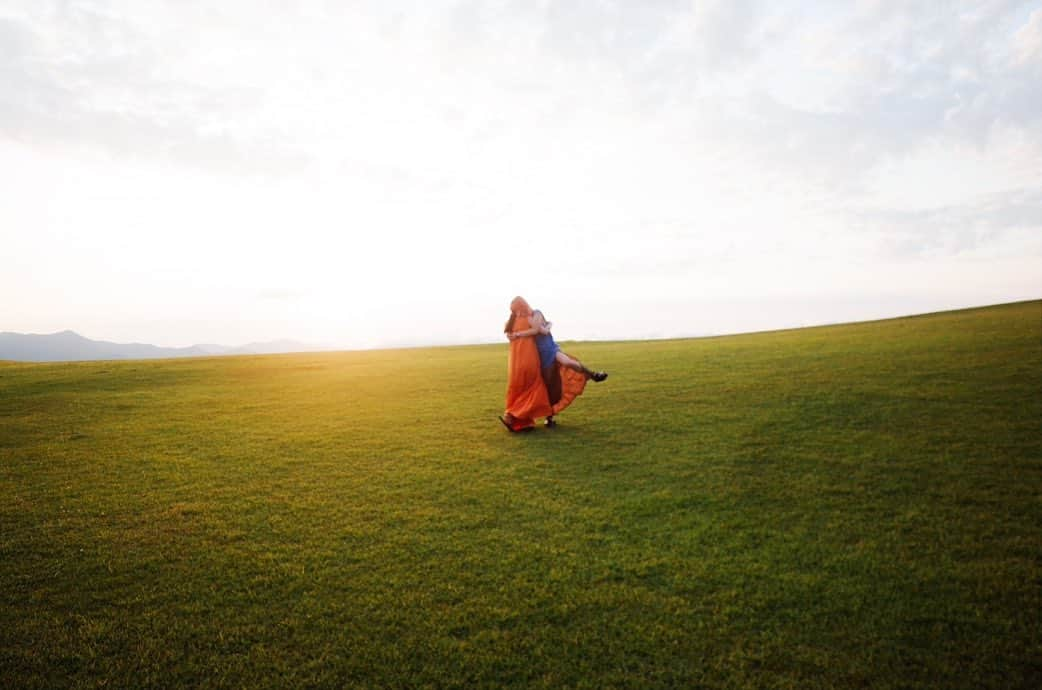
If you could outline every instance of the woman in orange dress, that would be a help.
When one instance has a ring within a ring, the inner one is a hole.
[[[499,420],[512,432],[532,430],[538,417],[547,417],[547,426],[554,426],[553,416],[563,410],[582,393],[588,380],[601,381],[608,376],[602,372],[593,372],[577,360],[560,351],[554,342],[548,325],[539,312],[535,312],[522,297],[516,297],[511,303],[511,315],[504,329],[510,342],[508,369],[508,382],[505,411]],[[545,368],[540,357],[540,346],[536,337],[544,338],[542,349],[547,360]]]

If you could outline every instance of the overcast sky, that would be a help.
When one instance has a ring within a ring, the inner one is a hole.
[[[203,342],[234,344],[285,337],[343,347],[497,340],[511,297],[521,293],[554,320],[557,339],[635,338],[722,333],[862,319],[1042,297],[1042,1],[801,3],[740,1],[383,2],[0,0],[0,331],[49,332],[70,328],[93,338],[174,346]]]

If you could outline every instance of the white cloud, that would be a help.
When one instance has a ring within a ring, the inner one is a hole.
[[[1042,8],[1033,11],[1025,24],[1017,30],[1014,36],[1014,47],[1015,63],[1020,64],[1033,63],[1037,65],[1042,61]]]
[[[626,335],[626,325],[604,325],[613,304],[628,304],[632,334],[723,331],[726,310],[699,310],[719,320],[686,327],[659,305],[787,300],[793,314],[825,291],[836,296],[827,311],[871,303],[879,271],[908,263],[933,276],[996,274],[986,294],[1011,299],[1035,295],[1020,260],[1042,256],[1036,237],[1042,228],[1042,91],[1037,90],[1041,12],[1033,2],[975,2],[949,6],[880,2],[843,6],[779,6],[756,2],[546,3],[177,3],[99,0],[76,3],[16,3],[0,6],[0,183],[20,192],[0,210],[0,233],[21,259],[0,280],[5,295],[19,295],[9,330],[55,330],[88,321],[95,335],[184,344],[197,340],[233,342],[291,336],[352,344],[493,337],[503,302],[520,291],[571,317],[574,335]],[[898,285],[877,303],[918,305],[973,299],[959,285],[944,293],[898,269]]]

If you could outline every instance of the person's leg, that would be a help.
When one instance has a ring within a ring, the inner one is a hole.
[[[589,379],[593,379],[596,383],[602,381],[608,376],[605,372],[594,372],[577,360],[568,356],[562,351],[556,352],[556,359],[561,365],[583,374]]]
[[[556,364],[552,364],[540,371],[547,390],[548,400],[551,406],[555,405],[561,398],[562,394],[562,383],[559,368]]]
[[[562,397],[562,381],[559,368],[556,363],[551,363],[551,365],[541,370],[541,374],[548,393],[548,400],[551,406],[555,405]],[[552,427],[557,426],[552,414],[545,419],[545,427]]]
[[[588,376],[593,373],[585,367],[582,363],[568,356],[562,351],[558,351],[555,356],[557,362],[566,367],[575,371],[586,374]]]

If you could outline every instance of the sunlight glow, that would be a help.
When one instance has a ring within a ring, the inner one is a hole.
[[[563,339],[685,336],[831,322],[1038,297],[1042,280],[1042,110],[1034,84],[1042,77],[1042,51],[1035,50],[1039,13],[990,10],[971,15],[916,9],[897,24],[882,6],[819,12],[761,9],[750,15],[728,2],[567,10],[558,3],[505,8],[422,2],[401,12],[380,3],[261,11],[248,2],[199,5],[98,1],[71,6],[34,2],[0,8],[0,93],[0,238],[5,246],[0,331],[49,332],[70,328],[95,338],[176,346],[287,338],[340,347],[495,341],[510,298],[522,293],[554,315]],[[968,57],[954,50],[968,35],[986,36]],[[928,54],[917,41],[929,32],[939,47]]]

